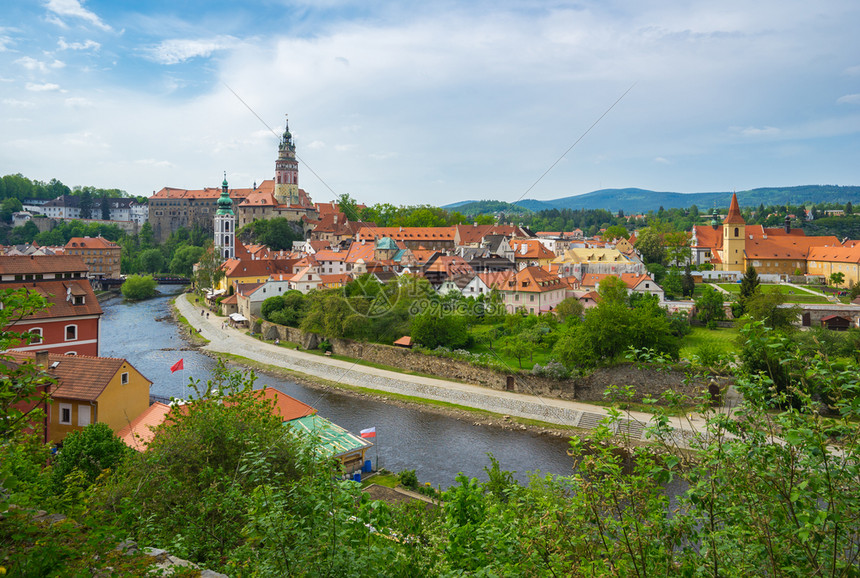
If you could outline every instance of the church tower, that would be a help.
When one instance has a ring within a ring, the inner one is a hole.
[[[728,214],[723,223],[723,270],[730,271],[745,271],[744,261],[745,257],[745,221],[742,216],[739,207],[736,194],[733,194]]]
[[[278,203],[287,205],[294,204],[299,204],[298,181],[298,162],[296,158],[296,149],[290,130],[287,117],[286,127],[279,145],[279,153],[276,162],[274,197]]]
[[[225,171],[224,179],[222,183],[222,191],[217,203],[217,208],[214,220],[214,244],[215,250],[219,256],[225,260],[235,258],[235,227],[236,219],[232,207],[233,203],[229,195],[228,184]]]

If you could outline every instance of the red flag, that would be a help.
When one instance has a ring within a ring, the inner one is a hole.
[[[372,438],[376,437],[376,430],[375,425],[374,427],[366,429],[361,430],[359,435],[363,438]]]
[[[184,370],[183,359],[182,357],[180,360],[170,367],[172,373],[177,371],[180,370]]]

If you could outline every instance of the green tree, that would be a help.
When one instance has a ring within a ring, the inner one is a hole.
[[[51,470],[51,477],[55,492],[61,494],[65,488],[67,476],[75,470],[80,470],[83,474],[87,485],[94,483],[97,477],[105,470],[115,468],[132,450],[119,438],[106,423],[93,423],[78,431],[70,432],[63,441],[63,446],[53,463]]]
[[[751,319],[762,322],[767,327],[773,329],[785,329],[790,328],[800,315],[800,308],[796,306],[785,306],[785,296],[779,292],[765,293],[758,292],[745,301],[745,314]]]
[[[198,290],[209,289],[214,289],[224,277],[225,273],[221,266],[222,262],[220,256],[215,250],[211,242],[204,247],[204,251],[196,267],[196,271],[194,275],[195,285]]]
[[[723,294],[709,286],[705,286],[699,298],[695,300],[696,314],[698,319],[711,327],[713,323],[719,320],[725,319],[724,300]]]
[[[602,235],[603,238],[607,240],[622,239],[620,238],[626,239],[629,237],[629,233],[625,227],[621,225],[612,225],[606,229]]]
[[[7,223],[12,223],[12,214],[23,210],[23,205],[19,199],[12,197],[3,200],[0,204],[0,220]]]
[[[191,246],[190,245],[178,248],[170,262],[169,269],[171,273],[184,276],[188,278],[192,277],[194,264],[198,262],[203,255],[205,250],[203,247]]]
[[[682,293],[684,297],[688,298],[692,298],[695,290],[695,284],[694,279],[691,272],[691,267],[689,263],[685,265],[684,274],[682,278]]]
[[[140,252],[137,258],[137,270],[142,273],[159,273],[163,271],[165,267],[164,253],[159,249],[154,248],[143,251]]]
[[[108,193],[105,191],[101,193],[99,199],[100,203],[101,217],[102,220],[110,220],[110,205]]]
[[[425,312],[413,317],[411,325],[411,336],[414,341],[430,349],[442,346],[452,349],[458,349],[467,347],[471,341],[467,328],[466,320],[461,316],[456,314],[440,314],[433,312]]]
[[[663,288],[667,298],[675,299],[675,296],[682,294],[684,289],[682,278],[677,267],[672,267],[667,275],[663,278]]]
[[[844,282],[844,273],[840,272],[834,272],[830,274],[829,279],[830,284],[834,286],[841,286]]]
[[[574,297],[569,297],[560,302],[556,307],[555,312],[559,319],[563,321],[573,317],[578,318],[584,313],[584,307],[578,299]]]
[[[643,260],[647,263],[656,263],[661,264],[665,262],[666,256],[666,250],[661,235],[651,227],[640,230],[637,234],[637,238],[634,244],[635,249],[642,255]]]
[[[742,315],[745,313],[748,300],[760,293],[759,287],[760,283],[756,269],[749,263],[742,279],[737,305],[738,305],[736,315]]]
[[[83,219],[92,219],[93,200],[91,191],[87,188],[81,193],[80,198],[79,204],[80,212],[80,217]]]
[[[156,281],[150,276],[130,275],[124,282],[121,287],[121,292],[126,299],[133,300],[141,300],[149,298],[156,294]]]
[[[628,299],[628,289],[626,284],[620,277],[614,276],[608,276],[600,281],[598,291],[604,302],[619,303],[627,303]]]
[[[275,251],[287,251],[292,250],[293,242],[302,240],[303,236],[300,231],[300,227],[284,218],[276,218],[268,220],[256,220],[242,228],[239,233],[239,238],[245,242],[252,242],[264,245]]]

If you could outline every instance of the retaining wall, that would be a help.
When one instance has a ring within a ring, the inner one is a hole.
[[[516,371],[508,373],[473,365],[465,361],[428,355],[404,348],[335,338],[328,338],[334,354],[417,372],[484,386],[499,390],[510,390],[523,393],[563,399],[586,401],[605,401],[604,391],[610,386],[630,386],[634,393],[632,401],[641,401],[646,394],[656,398],[667,389],[693,396],[707,390],[708,383],[700,381],[688,385],[684,383],[685,374],[680,370],[660,371],[649,368],[638,368],[632,364],[627,363],[607,368],[601,368],[588,375],[565,380],[556,380]],[[259,318],[253,318],[252,329],[268,340],[278,339],[298,343],[304,349],[316,349],[323,337],[313,333],[307,333],[295,328],[277,325]],[[513,390],[509,386],[509,378],[513,378]]]

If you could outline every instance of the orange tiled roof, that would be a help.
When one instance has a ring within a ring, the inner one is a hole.
[[[117,432],[117,436],[128,446],[138,451],[144,451],[155,436],[154,428],[163,423],[172,409],[169,405],[159,402],[157,402],[150,406],[123,428]]]
[[[373,240],[388,237],[398,241],[454,241],[455,227],[374,227],[362,226],[356,235],[356,240]]]
[[[96,237],[75,237],[71,238],[64,248],[66,249],[75,248],[98,249],[120,249],[119,245],[100,236]]]
[[[568,288],[567,284],[563,282],[560,278],[539,267],[526,267],[506,280],[506,282],[499,288],[504,291],[533,292],[541,293],[555,290]]]
[[[254,391],[258,398],[274,404],[274,414],[280,417],[284,421],[288,421],[316,414],[317,410],[311,406],[273,388],[268,386]]]
[[[350,246],[346,259],[345,258],[346,263],[354,263],[361,259],[367,262],[373,260],[375,247],[374,243],[367,243],[353,242]]]
[[[807,237],[783,236],[775,237],[747,239],[745,245],[745,254],[748,259],[758,259],[762,260],[777,259],[806,260],[811,247],[821,247],[825,246],[836,247],[841,245],[839,241],[835,236]]]
[[[852,246],[812,247],[809,250],[808,259],[812,261],[837,262],[842,263],[860,263],[860,244],[856,244]]]
[[[268,277],[269,275],[281,273],[289,273],[294,260],[275,260],[271,259],[259,260],[235,259],[229,259],[222,264],[226,277],[238,277],[263,276]]]
[[[48,373],[57,379],[57,385],[51,389],[52,397],[57,398],[91,401],[97,400],[111,379],[121,370],[135,369],[127,360],[119,358],[93,357],[80,355],[74,356],[68,356],[60,354],[49,354],[49,362],[52,366],[57,361],[57,366],[48,370]],[[12,352],[7,353],[18,363],[34,358],[34,354],[30,352]]]
[[[557,256],[553,252],[548,250],[540,241],[531,239],[525,240],[512,240],[510,244],[515,253],[515,259],[553,259]],[[526,249],[525,253],[521,252],[524,246]]]
[[[507,270],[505,271],[496,271],[480,273],[477,274],[478,277],[487,287],[499,289],[503,288],[508,279],[514,275],[513,270]]]
[[[152,196],[151,199],[217,199],[221,194],[221,187],[207,187],[202,189],[192,190],[168,187],[165,187]],[[234,200],[243,200],[256,189],[246,188],[241,189],[228,189],[229,197]]]

